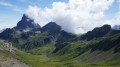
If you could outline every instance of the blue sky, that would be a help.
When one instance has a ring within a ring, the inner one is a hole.
[[[52,3],[55,2],[60,2],[58,1],[63,2],[68,2],[68,0],[0,0],[0,24],[7,25],[10,25],[8,24],[12,25],[16,25],[18,21],[20,21],[21,18],[25,10],[27,10],[29,5],[33,6],[37,6],[41,8],[47,7],[51,8],[52,7]],[[4,26],[6,27],[8,26]],[[4,4],[1,4],[2,3]],[[8,5],[5,5],[6,4]]]
[[[120,2],[119,4],[118,0],[115,0],[111,6],[110,6],[109,10],[106,10],[105,13],[106,14],[108,19],[114,18],[113,17],[115,14],[116,13],[120,11],[119,6]]]
[[[43,19],[38,19],[37,18],[36,22],[39,21],[38,23],[42,25],[41,26],[46,24],[50,21],[54,21],[58,24],[62,26],[65,31],[69,30],[69,32],[82,33],[75,30],[79,30],[75,28],[78,28],[83,32],[89,31],[90,30],[97,26],[101,26],[103,24],[107,23],[113,25],[118,24],[119,24],[119,19],[120,16],[118,16],[120,12],[120,0],[86,0],[0,0],[0,29],[4,29],[3,28],[15,26],[21,19],[23,14],[27,11],[29,12],[27,14],[32,13],[32,15],[31,18],[36,19],[32,17],[34,14],[35,18],[37,16],[35,15],[36,14],[31,12],[34,11],[37,9],[39,9],[37,13],[37,14],[41,14],[38,16],[37,17],[41,17]],[[90,27],[91,28],[87,28],[86,25],[89,25]],[[48,20],[52,18],[50,17],[53,17],[52,20]],[[70,25],[69,27],[65,27],[68,25]],[[113,21],[117,23],[115,23],[113,24]],[[117,16],[118,18],[116,18]],[[29,8],[30,7],[32,8]],[[118,21],[115,21],[116,20]]]

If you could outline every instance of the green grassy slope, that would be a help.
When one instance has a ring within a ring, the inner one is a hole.
[[[49,39],[48,40],[50,39],[51,35],[48,35],[48,32],[43,32],[45,33],[38,34],[34,32],[26,32],[28,33],[24,33],[16,35],[10,39],[8,40],[13,43],[13,44],[16,48],[26,50],[30,50],[34,48],[43,46],[47,44],[48,43],[50,42],[48,41],[49,42],[45,42],[45,39]]]
[[[6,49],[6,48],[4,44],[0,42],[0,59],[1,61],[5,61],[9,58],[18,58],[16,56],[7,50]]]
[[[58,59],[62,61],[75,58],[82,55],[83,54],[89,51],[89,55],[93,55],[89,58],[94,57],[94,55],[98,55],[97,57],[95,56],[96,58],[92,59],[95,60],[97,58],[98,58],[103,59],[100,57],[106,57],[107,55],[109,59],[109,55],[110,55],[114,54],[119,53],[120,49],[119,50],[120,44],[120,34],[118,34],[107,38],[103,38],[89,42],[70,42],[69,45],[68,45],[64,47],[60,50],[51,56],[53,56],[53,58],[58,57],[60,58]],[[100,54],[100,56],[99,55]]]
[[[83,60],[81,61],[79,60],[83,58],[81,58],[82,56],[69,60],[63,61],[56,61],[55,62],[56,58],[50,58],[44,55],[34,55],[32,54],[19,51],[17,51],[17,55],[22,58],[19,59],[19,60],[33,67],[119,67],[120,65],[119,61],[120,62],[119,60],[112,59],[114,60],[111,59],[111,62],[110,60],[105,62],[95,62],[91,63],[91,60]],[[118,55],[115,56],[117,56],[120,55],[119,53]],[[89,54],[89,53],[90,52],[86,53]]]
[[[119,43],[116,43],[116,41],[118,41],[120,37],[120,34],[116,34],[118,35],[115,35],[109,38],[105,38],[99,39],[95,41],[89,42],[79,42],[81,41],[75,42],[67,42],[70,44],[66,46],[59,50],[55,53],[53,53],[49,55],[48,54],[52,52],[55,49],[54,46],[55,43],[52,43],[48,46],[46,46],[35,49],[28,51],[29,53],[24,52],[20,51],[17,51],[17,55],[21,58],[18,59],[25,63],[33,67],[119,67],[120,65],[120,53],[119,51],[115,52],[119,47]],[[110,47],[113,46],[113,47],[105,51],[104,52],[103,47],[100,47],[93,51],[94,47],[96,47],[97,44],[99,46],[101,42],[103,43],[100,45],[104,44],[105,48],[108,44],[106,44],[107,39],[108,40],[113,40],[109,42],[109,45]],[[114,46],[111,44],[115,43],[115,46]]]
[[[110,37],[106,37],[97,39],[92,41],[80,41],[78,37],[76,41],[76,38],[71,39],[67,39],[63,36],[63,40],[61,41],[48,41],[54,39],[53,35],[49,35],[48,32],[40,33],[42,34],[37,34],[33,32],[27,32],[29,33],[24,33],[13,37],[13,38],[8,41],[10,41],[18,48],[22,50],[17,50],[17,54],[19,58],[18,59],[23,62],[33,67],[119,67],[120,65],[120,34],[117,34]],[[62,38],[62,37],[60,38],[61,40]]]

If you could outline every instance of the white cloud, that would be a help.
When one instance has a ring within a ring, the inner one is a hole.
[[[40,15],[39,17],[40,14],[39,14],[41,10],[41,8],[38,8],[36,5],[35,7],[29,6],[27,11],[26,12],[27,15],[36,21],[40,19]]]
[[[0,2],[0,5],[5,6],[11,6],[9,7],[14,6],[12,4],[3,2]]]
[[[69,2],[68,3],[62,2],[53,2],[52,7],[53,8],[49,8],[45,7],[46,8],[42,9],[36,6],[29,6],[28,10],[26,12],[27,15],[32,18],[38,23],[42,26],[43,26],[48,23],[48,22],[53,21],[62,26],[63,30],[67,30],[66,31],[78,34],[80,33],[84,33],[88,31],[93,29],[94,27],[101,26],[106,23],[108,23],[108,21],[104,20],[105,16],[104,12],[109,9],[109,8],[112,4],[115,1],[113,0],[69,0]]]
[[[16,25],[12,24],[1,24],[0,26],[0,30],[7,28],[12,28]]]
[[[8,6],[9,7],[13,10],[21,13],[25,13],[25,10],[21,9],[19,9],[19,7],[10,3],[2,2],[0,2],[0,5],[4,6]],[[20,0],[23,1],[28,1],[26,0]],[[5,1],[7,0],[3,0],[1,1]]]
[[[15,6],[13,9],[13,10],[21,13],[21,14],[25,13],[25,10],[16,8]]]
[[[113,25],[112,26],[116,25],[120,25],[120,12],[118,12],[116,16],[114,16],[116,17],[110,20],[112,21],[109,21],[109,24]]]

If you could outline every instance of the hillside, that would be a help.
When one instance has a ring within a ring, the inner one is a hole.
[[[13,47],[11,43],[4,40],[0,40],[0,67],[29,67],[29,66],[23,63],[16,59],[20,58],[16,55],[16,48]]]
[[[68,66],[77,67],[96,67],[100,66],[105,67],[118,67],[120,66],[119,59],[120,61],[119,55],[120,57],[119,46],[120,48],[120,43],[118,42],[120,38],[120,34],[116,34],[116,35],[109,37],[109,40],[108,38],[104,38],[100,40],[96,40],[91,42],[68,42],[63,44],[67,44],[67,45],[61,48],[59,48],[59,50],[54,53],[50,53],[53,51],[58,48],[56,48],[54,47],[54,43],[48,44],[46,45],[48,46],[40,47],[36,48],[29,51],[27,51],[27,53],[19,51],[17,53],[19,54],[17,55],[21,57],[21,59],[20,60],[25,63],[29,65],[32,65],[34,67],[41,67],[39,66],[46,67],[70,67]],[[103,50],[107,47],[110,47],[107,50]],[[109,41],[109,45],[104,43],[108,42],[106,41]],[[103,44],[105,45],[102,47],[98,46],[101,45]],[[115,43],[115,45],[114,46],[111,44]],[[111,40],[113,41],[110,41]]]

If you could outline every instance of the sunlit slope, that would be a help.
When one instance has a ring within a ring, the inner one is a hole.
[[[81,41],[75,42],[68,42],[67,41],[67,45],[59,49],[55,52],[53,51],[57,50],[55,48],[56,44],[54,43],[52,43],[48,46],[46,46],[38,48],[28,51],[29,53],[18,51],[17,50],[17,55],[22,58],[18,59],[25,63],[32,66],[33,67],[49,67],[47,66],[52,67],[119,67],[120,65],[120,54],[119,50],[120,46],[120,34],[117,34],[108,38],[101,38],[97,40],[93,41],[85,42],[86,41],[82,42]],[[62,43],[65,44],[66,44],[66,43]]]

